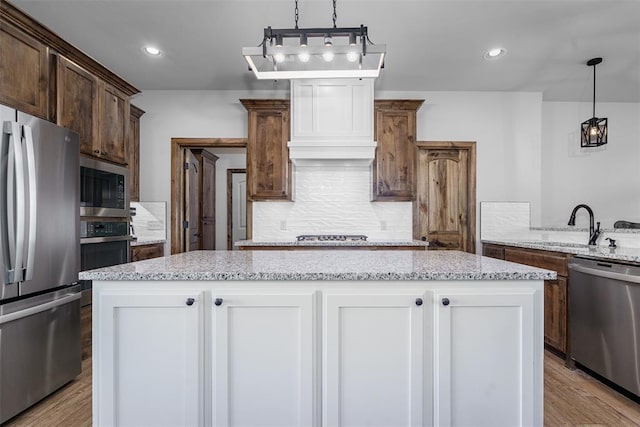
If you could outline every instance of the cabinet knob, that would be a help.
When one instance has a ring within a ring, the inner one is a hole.
[[[194,298],[188,298],[186,301],[186,305],[188,306],[192,306],[194,304],[195,300]]]
[[[442,299],[442,303],[444,306],[448,306],[450,304],[450,300],[448,298],[444,298]]]
[[[101,151],[101,155],[104,155],[102,156],[107,155],[107,153],[103,151],[102,153]]]
[[[214,302],[215,305],[217,306],[221,306],[223,302],[223,299],[221,298],[216,298]]]
[[[417,306],[421,306],[423,303],[423,302],[422,298],[416,298],[415,303]]]
[[[100,154],[100,150],[94,150],[93,152],[96,154]]]

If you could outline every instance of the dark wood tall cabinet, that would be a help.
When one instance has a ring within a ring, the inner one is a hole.
[[[130,174],[130,201],[139,201],[140,194],[139,181],[139,161],[140,125],[140,120],[145,111],[131,104],[130,107],[129,126],[128,155],[128,166]]]
[[[417,154],[416,147],[416,113],[425,100],[374,100],[374,137],[377,142],[377,146],[373,163],[373,199],[377,201],[411,201],[415,199],[416,163]]]
[[[247,168],[247,195],[249,200],[291,200],[291,187],[290,164],[287,144],[289,139],[290,129],[290,123],[289,100],[283,100],[271,99],[267,100],[251,99],[240,99],[241,102],[248,112]]]

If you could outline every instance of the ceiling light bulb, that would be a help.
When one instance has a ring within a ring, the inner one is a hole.
[[[145,46],[143,49],[145,53],[146,53],[153,56],[159,56],[161,53],[160,49],[157,48],[152,46]]]
[[[305,63],[309,61],[310,59],[310,55],[309,53],[306,49],[298,53],[298,58],[301,62]]]
[[[285,58],[285,54],[282,52],[275,52],[273,56],[274,60],[276,63],[280,63],[284,62]]]
[[[327,34],[324,38],[324,46],[328,47],[332,46],[332,37],[328,35]]]
[[[354,62],[358,60],[359,59],[359,55],[357,51],[353,50],[350,50],[347,54],[346,56],[348,61],[350,62]]]
[[[324,60],[327,62],[329,62],[333,61],[334,57],[334,53],[332,49],[330,48],[326,48],[328,49],[325,49],[322,55]]]
[[[598,130],[597,126],[592,126],[590,129],[590,135],[594,135],[594,136],[598,134]]]

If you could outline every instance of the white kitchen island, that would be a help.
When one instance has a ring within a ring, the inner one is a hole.
[[[543,425],[543,280],[556,278],[553,272],[460,252],[446,251],[333,251],[255,251],[193,252],[79,273],[81,279],[93,280],[93,421],[97,426],[202,426],[339,426],[418,426],[427,425],[492,426]]]

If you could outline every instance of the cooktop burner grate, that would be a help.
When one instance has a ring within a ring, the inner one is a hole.
[[[297,241],[359,241],[366,241],[368,236],[362,235],[300,235],[296,237]]]

